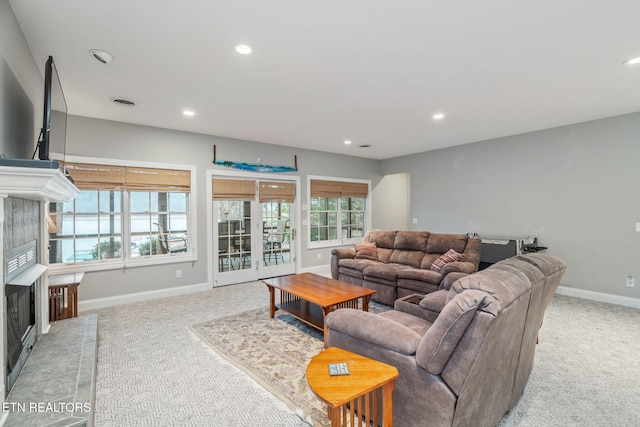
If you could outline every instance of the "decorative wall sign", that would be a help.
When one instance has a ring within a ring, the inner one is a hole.
[[[216,155],[216,144],[213,147],[213,162],[214,164],[231,168],[248,171],[265,172],[291,172],[298,171],[297,164],[297,156],[294,155],[294,166],[270,165],[259,163],[238,162],[225,160],[217,160]]]

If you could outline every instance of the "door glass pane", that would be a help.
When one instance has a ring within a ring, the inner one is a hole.
[[[251,247],[252,235],[251,200],[223,200],[217,202],[218,232],[218,272],[239,270],[252,268],[252,260]]]
[[[261,204],[263,225],[263,257],[264,265],[267,266],[291,263],[291,245],[290,216],[291,204],[284,202],[266,202]]]

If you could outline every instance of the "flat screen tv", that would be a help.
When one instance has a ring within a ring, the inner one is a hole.
[[[58,169],[59,165],[58,161],[51,158],[51,154],[55,153],[57,158],[64,160],[66,141],[67,107],[53,57],[49,56],[45,64],[44,95],[43,122],[39,138],[31,159],[19,158],[0,158],[0,166],[31,167]]]
[[[38,158],[41,160],[50,160],[50,150],[64,157],[66,139],[67,106],[57,70],[52,56],[49,56],[45,66],[44,104],[43,113],[43,123],[37,149]],[[35,158],[36,153],[35,151],[33,157]]]

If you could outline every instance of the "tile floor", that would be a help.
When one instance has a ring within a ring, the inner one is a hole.
[[[9,413],[4,426],[70,427],[92,426],[95,394],[95,382],[97,355],[97,314],[92,314],[53,322],[48,334],[44,334],[34,348],[15,384],[5,401],[5,411]]]

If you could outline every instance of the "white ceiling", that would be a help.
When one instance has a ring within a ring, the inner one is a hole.
[[[227,0],[9,0],[40,70],[50,54],[54,57],[71,114],[337,153],[380,159],[640,111],[640,66],[623,66],[624,60],[640,55],[640,0],[456,0],[446,1],[424,0]],[[102,48],[116,57],[111,64],[100,64],[87,51]],[[109,100],[116,96],[136,101],[136,107],[122,107]],[[252,46],[253,54],[242,56],[233,49],[240,43]],[[193,118],[181,115],[186,107],[197,112]],[[431,118],[437,111],[447,115],[439,122]],[[354,142],[345,147],[345,138]]]

